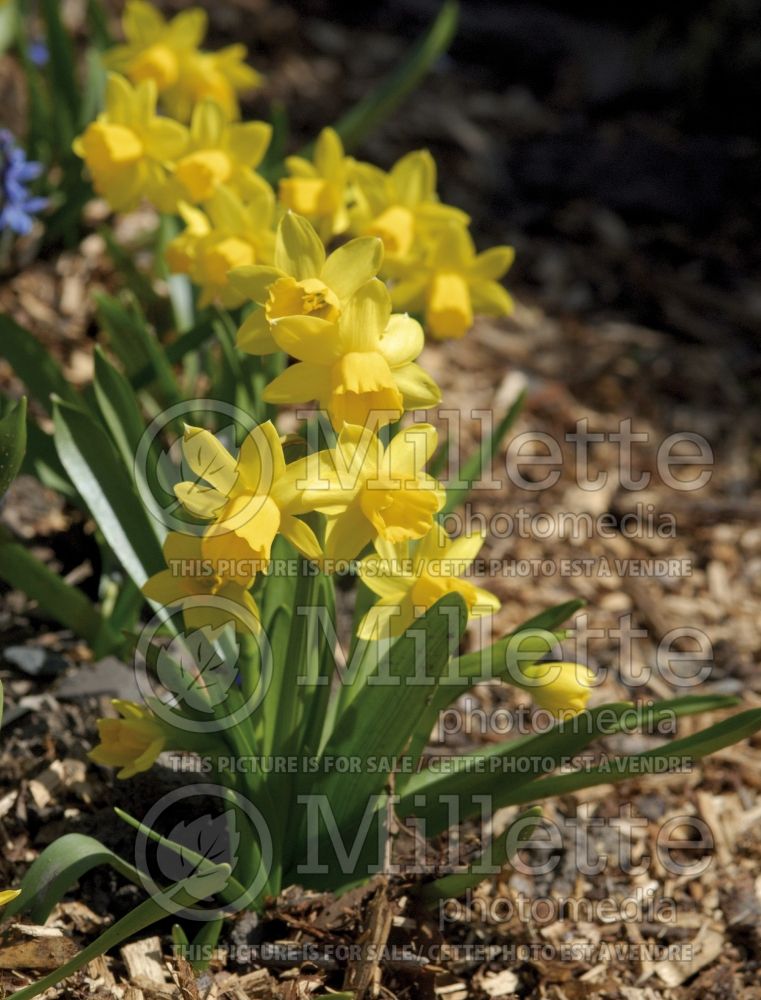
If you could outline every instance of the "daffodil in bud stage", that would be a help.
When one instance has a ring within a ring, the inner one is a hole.
[[[581,664],[570,662],[542,662],[526,666],[522,666],[516,671],[511,672],[510,680],[527,691],[536,705],[555,715],[560,715],[564,713],[577,714],[585,709],[595,680],[595,675],[589,668]]]
[[[179,211],[186,224],[186,229],[170,243],[166,252],[167,265],[175,273],[187,273],[202,290],[199,303],[202,307],[217,302],[231,309],[242,304],[245,299],[229,282],[228,273],[234,268],[258,262],[271,262],[274,245],[274,234],[272,227],[274,208],[274,195],[263,180],[251,200],[245,204],[232,190],[221,184],[202,211],[187,204],[180,204]]]
[[[349,165],[339,135],[331,128],[325,128],[320,133],[315,144],[313,162],[299,156],[288,156],[285,162],[290,175],[279,183],[279,199],[284,207],[308,218],[314,225],[323,240],[327,243],[331,236],[345,232],[348,227],[349,219],[345,203]]]
[[[197,518],[213,521],[201,540],[203,556],[218,565],[224,563],[228,568],[228,577],[243,586],[249,586],[252,566],[255,572],[266,568],[272,544],[279,531],[308,559],[321,559],[322,552],[314,532],[294,515],[300,497],[294,485],[299,469],[286,466],[281,442],[272,423],[268,421],[253,429],[242,442],[237,461],[209,431],[187,426],[183,442],[184,459],[198,479],[176,485],[175,492],[182,505]]]
[[[188,122],[195,103],[206,98],[214,99],[230,120],[239,117],[237,95],[261,84],[261,76],[244,62],[248,53],[244,45],[234,45],[214,53],[201,51],[199,47],[206,33],[208,20],[204,10],[197,7],[186,9],[168,22],[152,4],[139,0],[128,0],[122,22],[126,44],[117,45],[105,54],[106,67],[124,74],[135,83],[152,80],[161,95],[162,105],[169,114],[181,121]]]
[[[230,123],[218,104],[213,99],[206,99],[196,105],[191,119],[189,141],[186,151],[173,167],[178,199],[197,204],[208,201],[221,184],[225,184],[245,201],[255,196],[267,184],[254,171],[261,161],[270,142],[273,127],[264,122]]]
[[[466,227],[458,224],[450,224],[438,232],[430,247],[427,257],[401,272],[403,277],[391,287],[391,297],[395,308],[424,313],[426,329],[436,339],[460,338],[472,327],[474,313],[495,316],[510,314],[513,308],[512,298],[498,281],[513,263],[514,251],[510,246],[497,246],[477,254],[471,237]]]
[[[0,890],[0,907],[3,907],[19,896],[21,892],[20,890]]]
[[[113,704],[122,718],[107,718],[97,720],[100,742],[88,755],[91,760],[101,765],[120,768],[116,777],[125,779],[150,769],[160,754],[169,746],[170,731],[150,710],[132,702],[114,699]]]
[[[385,449],[376,435],[368,428],[348,425],[340,432],[335,449],[318,452],[295,464],[305,486],[299,499],[303,509],[319,511],[327,515],[325,554],[328,560],[343,562],[355,558],[369,542],[378,537],[390,542],[399,542],[420,537],[428,531],[444,502],[444,491],[435,479],[423,471],[436,446],[437,436],[434,428],[427,424],[414,424],[397,433]]]
[[[453,222],[467,225],[470,217],[455,207],[440,203],[436,191],[436,164],[428,150],[419,150],[402,157],[387,173],[370,164],[356,163],[352,168],[353,191],[355,195],[355,205],[352,211],[352,232],[377,236],[383,240],[385,254],[384,270],[393,277],[398,266],[420,257],[424,250],[425,242],[436,229]]]
[[[119,211],[134,208],[143,196],[160,208],[171,208],[171,194],[167,180],[171,165],[185,150],[188,139],[187,129],[177,122],[156,115],[156,86],[153,80],[146,80],[133,87],[124,77],[110,73],[107,84],[105,110],[74,142],[73,147],[76,154],[84,159],[91,173],[96,191],[107,199],[112,208]]]
[[[358,638],[363,639],[381,639],[400,635],[421,615],[447,594],[458,593],[463,599],[470,619],[493,614],[500,606],[500,602],[492,593],[461,577],[469,571],[484,542],[483,535],[474,534],[453,539],[436,523],[421,540],[411,546],[405,544],[391,544],[380,539],[376,541],[376,552],[359,561],[359,570],[362,580],[380,599],[365,615],[358,626]]]
[[[337,322],[351,296],[364,284],[377,275],[382,259],[382,243],[374,238],[359,238],[344,244],[327,257],[323,243],[310,223],[304,218],[289,211],[280,222],[275,239],[274,266],[252,265],[234,270],[229,276],[230,284],[240,293],[261,306],[248,316],[239,331],[237,342],[240,349],[255,355],[268,354],[278,349],[269,327],[272,321],[288,316],[309,316],[332,323]]]
[[[231,579],[228,566],[219,562],[215,564],[203,550],[203,540],[199,535],[171,531],[164,540],[163,553],[167,568],[149,578],[142,587],[143,596],[165,607],[177,606],[182,610],[186,629],[190,631],[202,628],[217,629],[231,623],[238,632],[253,634],[259,631],[259,612],[255,601],[248,589],[253,582],[256,567],[252,566],[250,576]]]
[[[298,360],[266,387],[262,398],[271,403],[299,403],[315,400],[329,413],[332,424],[338,430],[346,424],[381,426],[398,420],[405,410],[433,407],[442,398],[438,386],[415,361],[424,346],[423,330],[416,321],[405,315],[392,315],[389,293],[382,281],[372,279],[361,286],[345,305],[336,323],[311,315],[285,317],[271,321],[272,335],[277,347]]]

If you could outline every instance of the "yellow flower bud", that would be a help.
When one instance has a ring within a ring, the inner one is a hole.
[[[594,673],[586,666],[572,662],[543,662],[520,668],[521,680],[515,679],[518,684],[530,693],[537,706],[557,715],[568,713],[577,714],[586,708],[595,677]]]

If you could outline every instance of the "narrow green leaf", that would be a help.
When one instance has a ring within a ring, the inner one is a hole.
[[[694,761],[725,747],[735,744],[761,730],[761,709],[753,709],[738,714],[699,732],[638,754],[617,757],[602,765],[565,774],[542,779],[522,788],[508,791],[500,800],[500,806],[516,804],[566,794],[602,784],[611,784],[653,773],[658,774],[673,770],[673,761]]]
[[[132,473],[136,450],[145,428],[145,423],[136,401],[134,391],[125,376],[108,361],[100,346],[96,344],[94,360],[94,386],[96,399],[106,426],[116,447],[124,462],[126,468]]]
[[[15,374],[24,384],[33,398],[50,414],[51,410],[50,398],[54,393],[74,406],[81,406],[81,399],[67,381],[48,351],[36,339],[33,334],[19,325],[8,316],[0,316],[0,356],[8,361]]]
[[[434,22],[424,36],[418,41],[390,75],[370,94],[358,103],[333,126],[341,137],[347,150],[354,149],[364,137],[372,132],[391,115],[401,103],[416,87],[435,62],[448,48],[456,31],[458,16],[458,4],[453,0],[445,0]]]
[[[80,96],[77,83],[77,72],[72,44],[61,18],[61,4],[56,0],[41,0],[41,12],[45,23],[49,56],[48,69],[52,93],[54,97],[56,114],[54,120],[59,137],[60,147],[65,148],[74,138],[77,124],[80,119]]]
[[[61,461],[103,534],[107,543],[136,585],[140,588],[147,577],[163,568],[163,559],[160,542],[165,528],[147,513],[113,445],[101,427],[87,415],[57,400],[54,410],[55,441]]]
[[[442,516],[448,514],[467,499],[472,491],[474,484],[480,481],[490,470],[492,462],[498,453],[504,437],[513,425],[520,414],[525,403],[526,393],[522,391],[502,418],[493,433],[482,442],[477,452],[469,457],[464,466],[455,473],[459,483],[463,484],[448,489]]]
[[[6,907],[3,916],[12,916],[18,913],[28,913],[33,923],[44,924],[54,907],[84,874],[101,865],[107,864],[120,874],[137,885],[141,885],[141,878],[138,870],[96,839],[82,834],[71,833],[60,837],[46,848],[32,864],[21,882],[21,894]]]
[[[98,656],[121,647],[122,638],[103,617],[83,592],[71,586],[59,575],[53,572],[22,545],[10,540],[5,532],[0,537],[0,577],[12,587],[24,593],[39,604],[44,611],[61,624],[71,629],[90,644]]]
[[[450,874],[423,885],[420,895],[427,905],[432,906],[443,900],[459,898],[468,890],[476,887],[485,879],[484,868],[491,867],[504,867],[512,862],[523,843],[529,840],[542,815],[541,807],[535,807],[522,813],[511,825],[511,829],[520,825],[517,835],[513,836],[507,831],[489,845],[467,872]]]
[[[160,899],[150,898],[119,920],[71,960],[41,979],[11,994],[6,1000],[31,1000],[127,939],[162,919],[197,903],[199,891],[206,891],[197,886],[197,880],[191,877],[163,892]],[[220,881],[229,871],[229,865],[218,865]]]
[[[18,473],[25,455],[27,438],[26,429],[26,422],[27,402],[26,397],[22,397],[17,405],[0,420],[0,498],[6,492]]]

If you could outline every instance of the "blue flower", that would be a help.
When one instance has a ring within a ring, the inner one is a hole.
[[[48,205],[48,198],[34,196],[29,193],[27,186],[41,175],[44,166],[40,163],[27,160],[25,151],[18,145],[11,132],[5,129],[0,129],[0,231],[11,230],[17,234],[24,235],[30,232],[34,221],[34,216]]]

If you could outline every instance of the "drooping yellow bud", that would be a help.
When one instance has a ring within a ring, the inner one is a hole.
[[[572,662],[544,662],[519,668],[521,674],[529,683],[520,685],[530,693],[533,700],[540,707],[556,715],[567,713],[576,714],[585,710],[595,678],[594,673],[586,666]],[[521,683],[517,677],[515,683]]]
[[[150,768],[165,748],[167,735],[165,728],[148,709],[128,701],[114,700],[113,704],[122,717],[98,720],[100,743],[87,755],[95,762],[106,766],[119,767],[118,778],[127,778]]]

